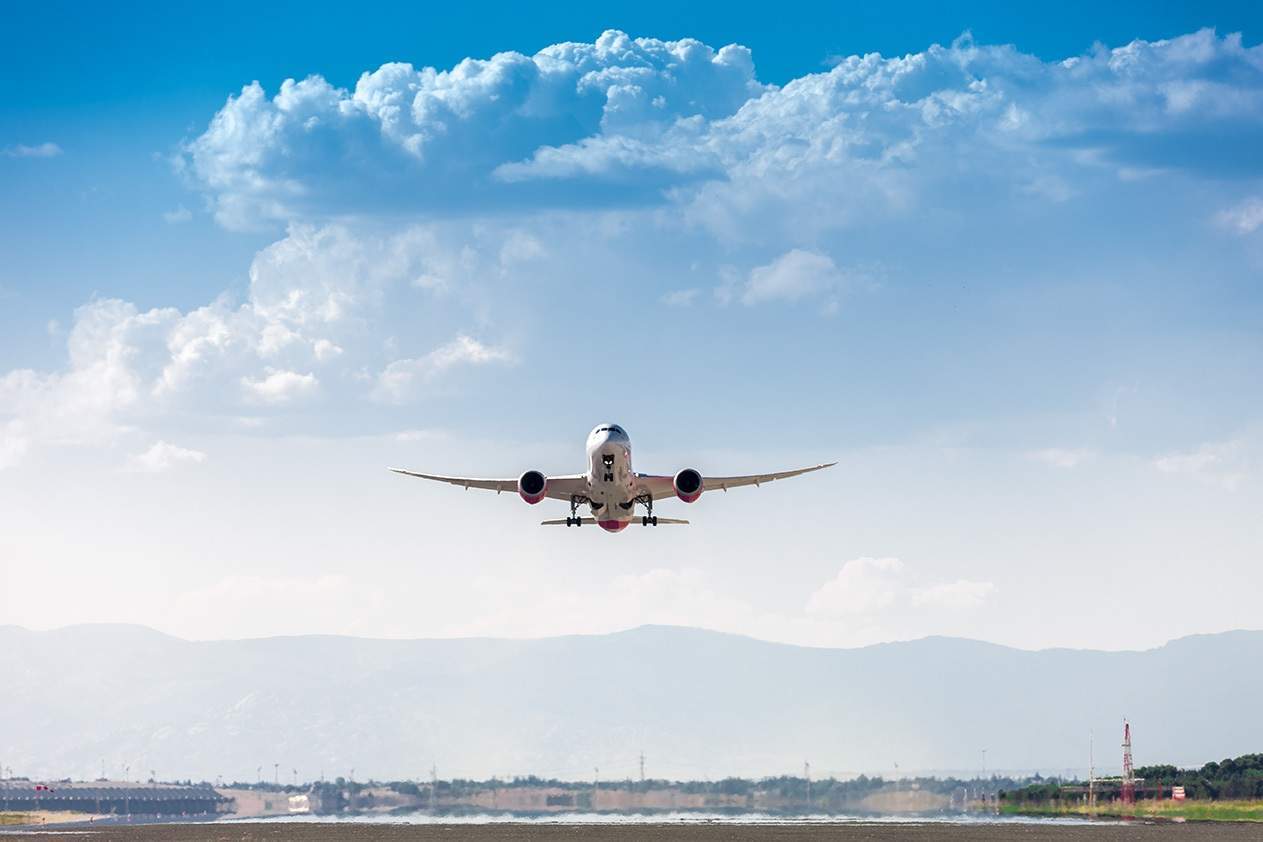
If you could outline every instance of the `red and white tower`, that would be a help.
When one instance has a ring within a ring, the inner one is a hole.
[[[1121,796],[1123,803],[1132,805],[1135,801],[1135,782],[1132,752],[1130,725],[1128,721],[1124,719],[1123,763],[1121,789]]]

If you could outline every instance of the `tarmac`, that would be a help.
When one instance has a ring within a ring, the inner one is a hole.
[[[1184,842],[1256,842],[1263,839],[1263,825],[1247,823],[1134,823],[1106,824],[998,823],[980,824],[915,823],[746,825],[729,823],[695,824],[571,825],[520,823],[423,825],[328,822],[226,822],[97,827],[49,827],[36,830],[0,833],[3,840],[47,840],[51,835],[105,842],[352,842],[587,842],[786,842],[984,842],[1146,842],[1152,840]]]

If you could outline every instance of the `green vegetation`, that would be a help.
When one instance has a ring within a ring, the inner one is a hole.
[[[1106,816],[1130,816],[1225,821],[1263,821],[1263,754],[1248,754],[1237,758],[1209,763],[1198,769],[1182,769],[1169,765],[1156,765],[1137,768],[1136,804],[1121,803],[1118,780],[1097,781],[1097,806],[1090,814]],[[1069,784],[1053,781],[1042,781],[1000,793],[1002,812],[1041,815],[1089,815],[1086,799],[1086,782],[1078,781]],[[1184,801],[1170,800],[1171,786],[1183,786],[1187,797]]]
[[[1099,803],[1095,810],[1089,811],[1086,804],[1058,800],[1045,803],[1029,803],[1019,804],[1002,802],[1001,813],[1012,815],[1128,817],[1178,819],[1201,821],[1263,821],[1263,800],[1230,800],[1140,801],[1129,806],[1117,801]]]

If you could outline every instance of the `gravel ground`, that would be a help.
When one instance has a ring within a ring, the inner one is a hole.
[[[46,840],[53,835],[113,842],[319,842],[493,842],[751,842],[941,842],[1017,840],[1021,842],[1148,842],[1153,839],[1183,842],[1262,842],[1263,826],[1243,823],[1131,824],[1105,825],[1025,823],[941,824],[739,825],[728,824],[656,825],[561,825],[517,824],[451,825],[377,825],[357,823],[304,823],[268,822],[187,824],[48,829],[41,831],[3,834],[4,839]]]

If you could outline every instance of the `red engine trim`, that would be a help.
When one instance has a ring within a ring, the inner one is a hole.
[[[528,471],[521,476],[518,481],[517,488],[520,497],[527,503],[533,505],[542,501],[547,496],[548,481],[547,477],[536,471]],[[529,494],[523,490],[522,483],[522,479],[533,472],[543,478],[543,483],[539,491],[534,494]]]
[[[692,503],[699,499],[704,490],[704,480],[699,472],[694,469],[684,469],[677,474],[673,480],[673,488],[677,497],[685,503]],[[678,483],[678,477],[686,471],[691,471],[698,475],[698,486],[695,492],[685,493],[680,490]]]

